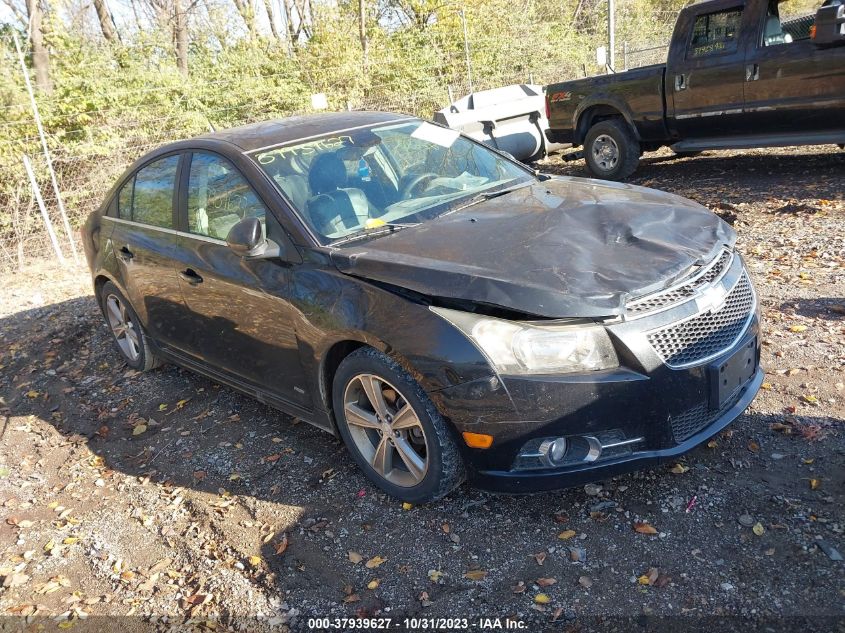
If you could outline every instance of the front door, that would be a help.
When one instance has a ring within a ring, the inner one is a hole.
[[[186,311],[175,267],[175,255],[178,237],[175,228],[174,202],[180,154],[175,154],[152,161],[140,169],[124,184],[118,195],[118,217],[112,219],[114,227],[110,237],[118,262],[121,280],[129,300],[151,337],[156,341],[180,348],[187,328]]]
[[[810,36],[810,27],[813,23],[813,15],[805,15],[807,5],[796,0],[781,2],[771,0],[765,18],[760,22],[754,46],[750,48],[747,60],[747,80],[745,88],[745,108],[748,125],[763,131],[767,134],[828,132],[845,129],[845,46],[817,47]]]
[[[191,353],[207,364],[241,382],[250,384],[300,406],[311,408],[312,401],[307,389],[301,364],[288,295],[290,269],[279,260],[245,260],[230,250],[225,241],[228,232],[237,221],[249,216],[258,217],[265,227],[268,212],[264,204],[237,169],[225,158],[209,152],[196,152],[192,156],[187,172],[187,231],[180,233],[178,273],[184,296],[194,322],[191,339]]]
[[[682,140],[720,137],[741,131],[745,76],[744,58],[745,52],[740,41],[745,7],[738,5],[732,8],[690,15],[686,30],[692,36],[674,42],[666,72],[667,102],[670,98],[673,111],[668,120],[673,131]],[[679,33],[684,27],[680,23],[677,28]]]

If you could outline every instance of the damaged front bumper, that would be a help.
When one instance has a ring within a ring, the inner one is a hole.
[[[464,449],[471,484],[484,490],[511,493],[537,492],[565,488],[654,465],[679,456],[715,435],[742,414],[757,394],[764,377],[760,364],[759,319],[754,311],[739,336],[730,347],[694,366],[672,367],[648,345],[637,346],[654,324],[632,322],[612,329],[624,364],[618,369],[556,376],[506,376],[483,379],[445,389],[431,395],[458,430],[489,434],[495,438],[490,449]],[[531,461],[543,439],[565,437],[573,458],[556,467]],[[725,394],[717,388],[725,369],[740,364],[740,383]]]

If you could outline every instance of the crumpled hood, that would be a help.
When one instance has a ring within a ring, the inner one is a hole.
[[[623,314],[626,300],[662,289],[697,264],[709,262],[723,245],[734,245],[735,231],[705,207],[672,194],[631,185],[576,178],[552,178],[395,233],[333,250],[332,259],[342,273],[391,284],[434,297],[469,300],[548,318],[603,317]]]

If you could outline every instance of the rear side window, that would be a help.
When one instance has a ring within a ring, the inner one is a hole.
[[[133,221],[164,228],[173,228],[173,196],[179,155],[172,155],[158,160],[146,166],[136,173],[132,209],[132,217]]]
[[[134,176],[126,183],[120,191],[118,198],[118,216],[123,219],[130,220],[132,219],[132,201],[134,182]]]
[[[701,15],[696,18],[693,29],[693,35],[688,52],[688,57],[695,58],[702,57],[713,54],[732,52],[736,50],[742,16],[742,7]]]

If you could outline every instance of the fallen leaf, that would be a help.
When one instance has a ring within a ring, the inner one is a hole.
[[[348,553],[348,557],[350,561],[354,564],[356,564],[362,561],[364,557],[360,554],[356,552],[350,550]]]
[[[200,482],[204,480],[205,479],[207,475],[206,471],[200,470],[193,472],[193,477],[196,481]]]
[[[652,535],[657,534],[657,530],[651,525],[647,523],[641,522],[635,522],[634,525],[634,530],[641,534]]]
[[[367,585],[368,590],[373,590],[376,589],[379,585],[381,580],[377,579],[373,579],[375,580],[371,580]]]
[[[527,587],[523,581],[519,581],[517,585],[513,586],[512,589],[513,593],[518,594],[524,593],[525,592]]]
[[[566,540],[570,539],[575,536],[576,536],[577,532],[574,530],[569,529],[562,532],[558,535],[558,538],[562,540]]]
[[[248,558],[248,561],[252,567],[257,567],[261,564],[262,560],[263,559],[259,556],[253,555]]]
[[[690,468],[680,463],[676,463],[670,470],[671,473],[676,474],[681,474],[686,473]]]
[[[544,563],[547,557],[547,553],[545,552],[541,552],[533,555],[538,565],[542,566]]]
[[[137,436],[146,432],[147,428],[148,428],[146,424],[141,423],[133,427],[132,435]]]
[[[792,325],[794,326],[790,326],[789,330],[794,333],[800,333],[805,331],[808,329],[806,325]]]
[[[585,588],[589,588],[591,587],[593,583],[591,579],[589,577],[585,576],[580,576],[578,582],[581,586]]]
[[[539,578],[536,580],[536,584],[541,587],[545,587],[553,585],[558,581],[554,578]]]
[[[534,602],[538,604],[548,604],[551,600],[547,594],[541,593],[534,596]]]
[[[765,528],[763,526],[760,522],[757,522],[752,528],[753,533],[758,536],[762,536],[765,532]]]
[[[288,546],[289,540],[287,534],[283,533],[281,539],[274,544],[274,550],[276,555],[282,555],[286,550]]]
[[[386,561],[386,559],[379,556],[374,556],[368,560],[365,564],[365,568],[372,569],[378,567]]]
[[[650,585],[654,584],[660,574],[657,568],[650,568],[649,571],[642,575],[637,579],[639,584],[644,585]]]
[[[428,574],[428,578],[433,582],[439,582],[440,578],[443,576],[443,572],[442,572],[438,570],[429,570]]]
[[[402,508],[405,510],[409,510],[413,508],[413,504],[406,502],[405,501],[402,505]]]
[[[26,583],[30,580],[30,576],[26,574],[20,573],[15,573],[5,576],[3,581],[2,586],[8,588],[20,586]]]
[[[153,575],[161,572],[167,569],[171,565],[172,561],[168,557],[160,560],[151,567],[148,571],[148,575]]]
[[[748,442],[748,450],[754,453],[755,453],[759,452],[760,448],[758,443],[756,441],[752,440]]]
[[[486,576],[488,572],[484,570],[473,570],[465,573],[464,577],[471,580],[478,581],[483,580]]]
[[[809,480],[809,483],[811,490],[815,490],[819,488],[820,484],[820,480],[815,478]]]

